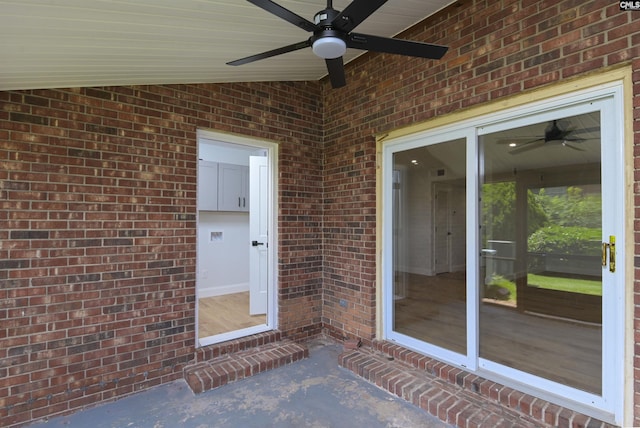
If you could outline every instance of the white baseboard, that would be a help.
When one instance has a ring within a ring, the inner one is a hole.
[[[424,267],[412,267],[402,270],[407,273],[428,276],[432,276],[437,275],[433,269]],[[465,271],[466,269],[466,265],[450,265],[448,272],[452,272],[452,273],[456,272]]]
[[[433,276],[433,270],[429,268],[421,267],[413,267],[409,268],[404,270],[404,271],[411,274],[416,274],[420,275]]]
[[[243,283],[220,286],[216,286],[200,287],[197,288],[197,297],[202,298],[218,296],[249,291],[249,282]]]
[[[466,266],[465,264],[462,264],[458,265],[452,265],[451,268],[451,272],[461,272],[466,270]]]

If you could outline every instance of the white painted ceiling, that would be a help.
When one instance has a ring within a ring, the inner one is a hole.
[[[309,37],[309,33],[243,0],[0,0],[0,90],[148,84],[192,83],[215,83],[241,81],[303,81],[320,79],[327,74],[324,61],[313,55],[310,48],[245,65],[234,67],[225,64],[229,61],[305,40]],[[392,37],[448,5],[453,0],[390,0],[354,30],[361,33]],[[326,7],[326,0],[279,0],[280,5],[311,21],[316,12]],[[364,52],[350,49],[343,59],[347,62]],[[333,8],[343,10],[350,0],[334,0]]]

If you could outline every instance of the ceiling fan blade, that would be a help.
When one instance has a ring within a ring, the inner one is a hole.
[[[314,23],[304,18],[277,4],[270,0],[246,0],[251,3],[300,28],[306,31],[312,32],[320,29]]]
[[[524,138],[525,137],[520,137],[518,138],[514,138],[502,139],[497,141],[496,144],[503,145],[510,145],[515,144],[515,147],[521,147],[521,146],[537,142],[544,141],[546,140],[543,138],[534,139],[532,140],[528,139],[524,141],[518,142],[515,140],[523,140]]]
[[[449,47],[413,41],[375,36],[356,33],[352,33],[348,35],[347,46],[350,48],[395,54],[433,59],[440,59],[447,51]]]
[[[329,74],[330,80],[333,88],[337,88],[342,87],[346,85],[346,81],[344,68],[342,56],[334,59],[327,59],[325,60]]]
[[[585,138],[577,137],[568,137],[570,138],[566,138],[562,141],[568,142],[581,143],[587,140]]]
[[[563,141],[562,144],[562,146],[578,151],[585,151],[587,150],[571,145],[566,142],[568,141]]]
[[[348,32],[352,30],[362,22],[380,7],[388,1],[386,0],[354,0],[341,12],[336,17],[332,22],[334,26],[343,31]]]
[[[306,48],[312,45],[309,40],[301,42],[279,48],[254,55],[225,63],[228,65],[237,66],[268,58],[290,52]]]
[[[545,143],[544,140],[536,140],[528,143],[526,143],[508,152],[510,154],[514,155],[538,148],[543,147]],[[538,143],[536,144],[531,144],[533,143]]]

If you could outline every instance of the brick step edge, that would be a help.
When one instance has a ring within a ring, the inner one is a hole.
[[[219,343],[198,348],[195,354],[195,363],[209,361],[224,355],[229,354],[237,353],[244,350],[261,346],[271,343],[282,341],[281,332],[277,330],[272,330],[265,332],[251,335]]]
[[[493,389],[491,394],[511,391],[506,398],[511,403],[507,406],[500,400],[481,394],[476,386],[466,387],[459,382],[467,383],[466,376],[459,373],[454,383],[436,376],[423,366],[417,367],[412,364],[412,358],[405,362],[403,357],[412,355],[400,355],[382,352],[378,349],[365,347],[355,350],[347,350],[338,356],[339,365],[380,388],[405,400],[448,423],[460,427],[555,427],[559,426],[574,427],[609,427],[612,426],[584,415],[578,414],[545,401],[532,398],[530,402],[527,395],[492,382],[489,383],[501,389]],[[436,361],[405,349],[403,352],[417,355],[419,360]],[[470,378],[476,376],[468,374]]]
[[[263,345],[245,349],[231,353],[226,353],[209,361],[204,361],[185,367],[184,372],[184,377],[191,390],[197,394],[255,375],[262,372],[290,364],[308,357],[308,350],[305,346],[289,340],[282,340],[278,342],[270,342]]]

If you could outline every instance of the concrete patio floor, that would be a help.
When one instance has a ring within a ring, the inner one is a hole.
[[[279,368],[197,395],[192,393],[185,381],[181,380],[132,395],[113,402],[86,409],[71,415],[51,418],[47,421],[34,422],[29,426],[34,428],[73,427],[108,428],[141,427],[165,428],[174,427],[256,427],[368,427],[419,427],[424,428],[451,427],[433,416],[357,377],[348,370],[338,367],[337,360],[343,347],[327,340],[319,339],[308,343],[310,358]]]

